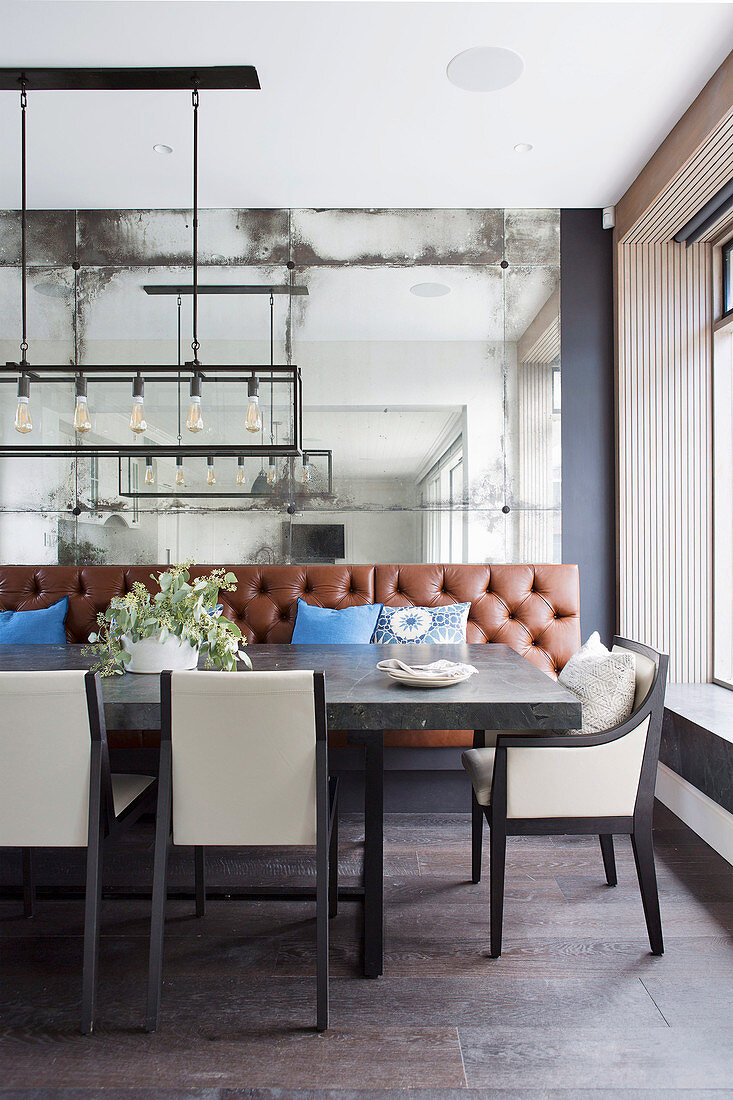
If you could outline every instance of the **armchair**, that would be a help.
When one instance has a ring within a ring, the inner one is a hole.
[[[485,731],[475,731],[473,748],[462,755],[473,786],[472,845],[474,882],[480,881],[483,819],[490,828],[490,954],[494,959],[501,955],[506,838],[513,835],[598,834],[608,885],[616,885],[613,835],[630,834],[652,954],[664,953],[652,840],[652,814],[668,664],[668,656],[630,640],[614,637],[614,651],[626,650],[635,654],[636,688],[632,715],[623,723],[600,733],[539,736],[499,733],[494,747],[487,747]]]

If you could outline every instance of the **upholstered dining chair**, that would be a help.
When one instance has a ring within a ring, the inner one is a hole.
[[[635,655],[636,683],[632,715],[623,723],[600,733],[560,735],[497,734],[495,746],[481,747],[482,733],[477,731],[474,748],[462,755],[473,786],[472,846],[474,883],[480,881],[483,821],[485,817],[490,829],[490,956],[497,959],[501,955],[506,838],[513,835],[598,834],[608,886],[617,885],[613,835],[630,834],[652,954],[664,953],[652,839],[652,813],[669,657],[631,640],[615,637],[613,651],[626,650]]]
[[[0,671],[0,846],[22,849],[24,914],[32,917],[36,894],[32,874],[32,853],[35,848],[79,847],[87,849],[82,993],[81,1032],[92,1033],[95,1020],[98,973],[103,852],[105,838],[117,836],[155,805],[155,779],[145,775],[110,775],[100,675],[82,671]]]
[[[331,914],[335,913],[337,881],[337,785],[329,782],[324,673],[309,671],[279,671],[231,673],[194,671],[161,673],[161,749],[155,847],[147,1012],[147,1031],[157,1029],[160,1011],[168,852],[170,844],[193,846],[196,853],[197,913],[204,913],[203,857],[206,846],[316,846],[317,1030],[328,1028],[329,894]],[[257,897],[290,898],[314,895],[311,889],[258,888]]]

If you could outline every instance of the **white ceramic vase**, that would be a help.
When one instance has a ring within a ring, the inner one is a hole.
[[[131,661],[125,666],[127,672],[142,674],[159,674],[164,670],[191,670],[197,667],[199,655],[199,649],[192,646],[188,640],[171,635],[161,644],[158,635],[132,642],[128,634],[121,638],[121,647],[131,654]]]

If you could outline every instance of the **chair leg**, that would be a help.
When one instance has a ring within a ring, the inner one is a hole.
[[[205,848],[202,846],[196,846],[194,850],[195,874],[195,888],[196,918],[204,918],[206,909],[206,879],[205,856]]]
[[[604,867],[608,886],[617,886],[617,876],[614,849],[613,836],[609,834],[602,834],[599,837]]]
[[[655,869],[651,823],[634,829],[631,839],[652,955],[661,956],[664,951],[657,883]]]
[[[96,830],[96,837],[90,839],[87,851],[83,961],[82,996],[82,1015],[81,1030],[83,1034],[91,1034],[94,1027],[97,999],[102,881],[103,855],[103,841],[100,821]]]
[[[334,810],[331,835],[329,843],[329,918],[336,918],[338,911],[338,838],[339,834],[338,815],[337,806]]]
[[[171,835],[170,763],[162,761],[156,824],[149,961],[146,1030],[151,1033],[157,1029],[160,1009],[162,978],[162,967],[167,886],[168,847]],[[161,746],[161,756],[166,745]],[[167,776],[162,773],[167,766]]]
[[[36,896],[33,869],[33,849],[25,847],[22,850],[22,873],[24,917],[31,918],[34,916]]]
[[[327,1030],[329,1023],[329,856],[328,844],[324,842],[323,847],[317,851],[316,904],[317,973],[317,1030],[321,1032]]]
[[[506,825],[504,820],[495,820],[490,829],[490,954],[493,959],[501,956],[502,940],[504,889],[506,845]]]
[[[482,859],[483,827],[484,809],[477,801],[475,793],[472,788],[472,820],[471,824],[472,832],[472,883],[477,884],[481,881]]]

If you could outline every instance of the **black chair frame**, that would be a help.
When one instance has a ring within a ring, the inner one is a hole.
[[[96,1016],[99,960],[100,918],[104,845],[106,840],[115,839],[129,829],[144,813],[153,811],[155,805],[156,783],[152,784],[125,807],[119,815],[115,813],[101,682],[99,673],[89,671],[84,678],[91,739],[88,835],[86,869],[81,1031],[85,1034],[92,1034]],[[26,847],[22,849],[23,898],[25,918],[34,917],[36,898],[33,863],[33,848]]]
[[[482,806],[472,794],[472,881],[477,884],[481,877],[482,831],[484,817],[490,829],[490,956],[495,959],[501,955],[506,847],[506,836],[527,835],[598,835],[608,886],[615,886],[617,881],[613,841],[613,835],[630,835],[652,955],[662,955],[664,950],[653,849],[652,827],[653,807],[669,657],[634,641],[615,636],[612,643],[653,660],[657,670],[644,700],[627,721],[602,732],[586,735],[527,736],[506,734],[497,736],[490,805]],[[649,723],[634,811],[630,817],[588,817],[507,819],[507,748],[559,748],[578,749],[611,743],[631,733],[648,715]],[[474,747],[485,747],[485,731],[474,731]]]
[[[314,688],[316,743],[316,892],[317,990],[316,1029],[325,1032],[329,1023],[329,919],[338,913],[338,781],[328,776],[327,728],[324,672],[314,672]],[[163,671],[161,675],[161,741],[156,824],[146,1025],[146,1031],[157,1030],[160,1013],[168,856],[172,840],[172,750],[171,671]],[[311,887],[259,887],[246,892],[251,897],[290,901],[314,897]],[[197,845],[194,850],[196,915],[203,918],[206,908],[205,848]]]

